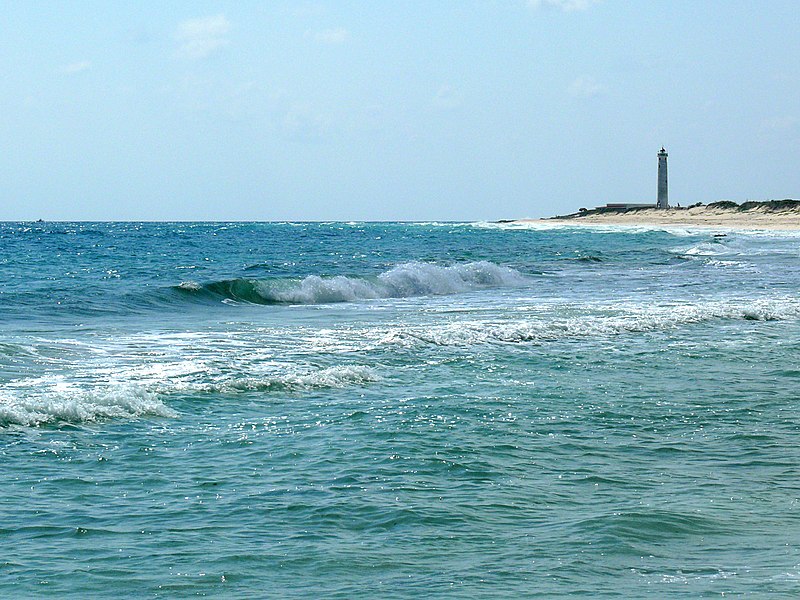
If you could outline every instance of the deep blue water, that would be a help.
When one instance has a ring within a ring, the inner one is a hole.
[[[355,597],[436,598],[799,596],[800,585],[800,234],[630,228],[520,227],[488,224],[326,223],[4,223],[0,225],[0,448],[4,482],[0,516],[0,597]]]

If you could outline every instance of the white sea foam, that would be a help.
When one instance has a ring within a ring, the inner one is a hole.
[[[57,386],[43,392],[15,393],[4,392],[0,394],[0,425],[18,424],[28,426],[55,423],[81,423],[116,418],[130,419],[145,416],[175,417],[176,413],[162,402],[157,395],[138,386],[128,385],[121,385],[103,389],[83,389],[67,386]]]
[[[702,242],[702,243],[677,251],[688,256],[721,256],[729,253],[729,250],[724,246],[718,243]]]
[[[52,372],[8,381],[0,395],[0,424],[32,425],[176,415],[165,402],[172,396],[197,394],[292,393],[363,386],[382,380],[382,365],[363,363],[364,352],[381,356],[393,346],[412,352],[417,345],[468,346],[484,344],[547,343],[560,340],[609,337],[640,332],[667,331],[715,320],[800,320],[800,303],[791,296],[679,302],[606,301],[576,302],[531,298],[527,287],[504,295],[504,302],[487,310],[461,310],[447,311],[415,311],[412,317],[320,328],[306,325],[256,325],[239,323],[201,331],[161,331],[92,338],[92,348],[65,340],[40,340],[35,344],[43,356],[53,356]],[[353,362],[354,352],[363,358]],[[447,305],[445,297],[436,300]]]
[[[692,225],[622,224],[560,221],[544,219],[539,221],[475,222],[464,224],[475,228],[483,229],[520,230],[526,229],[539,231],[552,230],[588,231],[594,233],[625,234],[638,234],[654,232],[664,232],[677,237],[687,237],[704,236],[716,234],[734,234],[757,238],[774,238],[797,239],[800,235],[800,230],[792,229],[765,229],[724,226]]]
[[[798,248],[794,238],[777,239],[767,246],[760,244],[750,236],[737,235],[743,232],[738,232],[713,241],[706,240],[690,245],[683,245],[670,249],[671,253],[693,258],[724,257],[743,257],[747,259],[752,259],[756,257],[775,257],[798,256]]]
[[[529,278],[514,269],[485,261],[447,266],[418,262],[412,262],[399,265],[371,280],[341,276],[330,278],[323,278],[315,275],[307,277],[297,283],[279,288],[268,280],[256,282],[256,291],[265,299],[281,302],[308,304],[339,302],[349,302],[366,299],[389,298],[400,298],[431,295],[446,295],[487,288],[522,286],[529,282]]]
[[[306,391],[318,389],[341,388],[379,381],[381,379],[374,370],[368,367],[355,365],[356,366],[337,366],[315,370],[287,369],[281,373],[268,373],[257,375],[237,375],[218,378],[207,382],[187,381],[182,383],[168,382],[159,387],[165,393],[180,391],[184,393],[227,393],[281,391]]]
[[[705,235],[719,231],[735,231],[729,228],[714,228],[671,225],[620,224],[562,221],[557,220],[543,219],[544,220],[528,221],[489,222],[484,221],[469,223],[469,226],[481,229],[524,230],[544,231],[553,230],[559,230],[575,232],[588,231],[594,233],[621,234],[638,234],[654,232],[665,232],[680,237],[686,237],[700,235]]]
[[[112,355],[93,364],[82,364],[72,377],[45,375],[11,381],[0,394],[0,427],[11,425],[36,426],[50,424],[81,423],[115,419],[131,419],[143,417],[176,417],[177,413],[163,401],[170,396],[213,393],[233,394],[245,392],[296,392],[343,388],[379,381],[380,377],[374,368],[362,365],[340,365],[322,368],[277,361],[264,361],[265,355],[251,354],[242,360],[234,344],[224,349],[212,343],[198,348],[171,345],[170,357],[153,347],[144,355],[128,364],[115,362]],[[107,385],[110,377],[126,383]],[[195,360],[189,360],[185,354],[196,354]]]
[[[412,344],[416,342],[422,342],[445,346],[452,345],[461,346],[488,343],[544,342],[563,338],[612,336],[627,333],[666,330],[714,319],[740,319],[765,321],[795,319],[800,318],[800,303],[790,298],[773,300],[764,299],[745,302],[714,301],[695,304],[645,307],[638,305],[608,307],[604,310],[594,307],[594,314],[567,318],[562,317],[496,321],[479,320],[465,321],[427,327],[400,328],[387,334],[384,341],[388,343]],[[601,314],[612,310],[614,314]]]

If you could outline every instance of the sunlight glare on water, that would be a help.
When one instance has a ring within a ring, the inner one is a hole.
[[[519,227],[494,224],[329,223],[25,224],[0,224],[2,292],[0,296],[0,437],[6,484],[0,519],[5,544],[0,589],[4,595],[82,598],[94,596],[371,597],[694,597],[709,595],[791,597],[799,591],[800,405],[800,270],[797,235],[634,228]]]

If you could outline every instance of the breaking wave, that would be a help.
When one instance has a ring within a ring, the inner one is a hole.
[[[0,393],[0,427],[19,425],[29,427],[87,423],[117,419],[133,419],[147,417],[177,418],[178,414],[160,399],[171,395],[216,394],[234,394],[250,392],[296,392],[344,388],[380,381],[380,378],[371,367],[357,365],[313,369],[290,369],[280,372],[244,376],[240,373],[232,375],[203,373],[209,380],[185,379],[176,374],[158,381],[127,374],[131,379],[125,383],[110,387],[81,387],[86,384],[60,384],[42,392],[26,389],[11,389]]]
[[[389,333],[386,342],[411,344],[419,342],[445,346],[462,346],[486,343],[508,343],[545,342],[568,338],[603,337],[625,334],[667,330],[717,319],[765,321],[780,321],[800,318],[800,303],[791,298],[774,300],[757,300],[745,303],[725,302],[711,302],[685,306],[664,306],[645,309],[633,306],[618,314],[604,315],[597,314],[567,318],[558,318],[543,320],[522,320],[491,322],[487,321],[468,321],[424,328],[398,329]]]
[[[54,390],[38,394],[18,395],[3,392],[0,396],[0,426],[14,425],[33,426],[49,424],[78,423],[92,422],[118,418],[129,419],[147,416],[174,417],[178,414],[164,404],[157,395],[137,386],[123,385],[102,391],[81,389]]]
[[[302,279],[252,279],[240,278],[201,284],[194,282],[184,282],[173,288],[182,293],[260,304],[317,304],[351,302],[362,300],[454,294],[483,289],[524,286],[530,279],[518,270],[484,261],[447,266],[416,262],[404,263],[374,277],[366,278],[339,276],[332,277],[308,276]]]
[[[379,381],[380,379],[373,369],[365,366],[337,366],[311,371],[302,371],[258,376],[236,377],[209,382],[188,382],[184,385],[173,386],[165,391],[169,392],[214,393],[233,394],[247,392],[291,392],[341,388]]]

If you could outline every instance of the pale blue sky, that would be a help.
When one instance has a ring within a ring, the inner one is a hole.
[[[544,216],[608,202],[654,202],[656,187],[656,152],[663,143],[670,154],[670,198],[673,203],[800,197],[800,7],[797,2],[555,0],[364,2],[0,2],[0,219],[151,220],[470,220]]]

